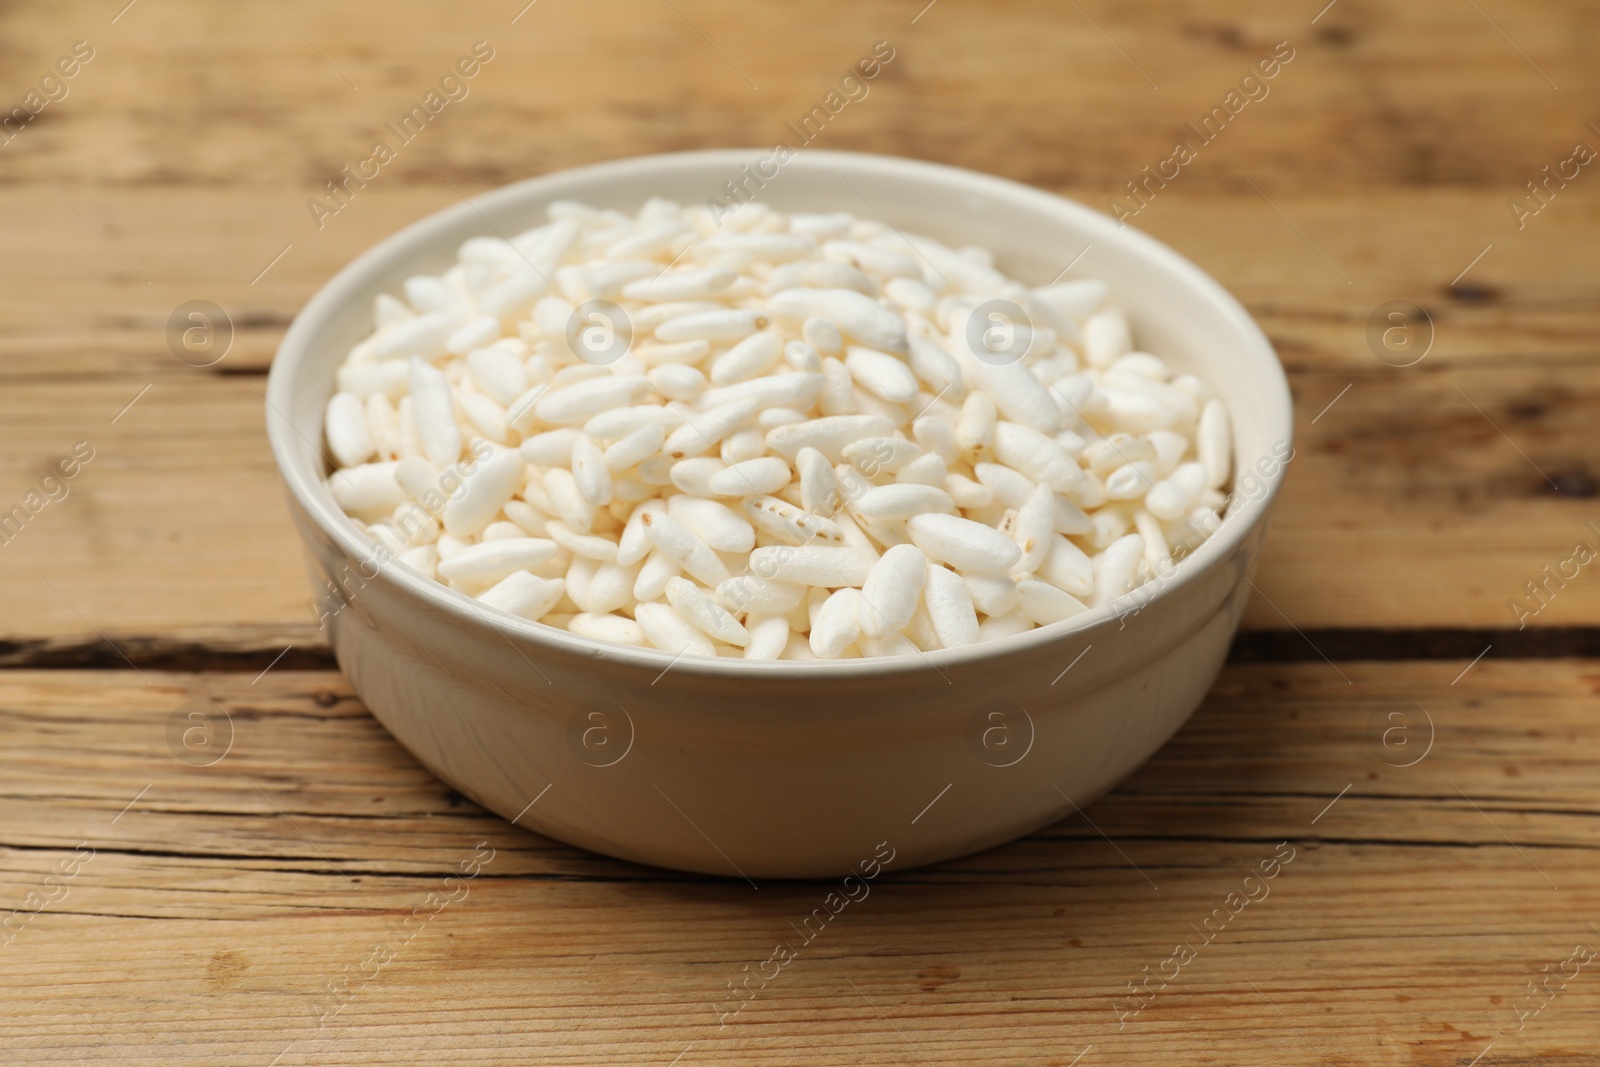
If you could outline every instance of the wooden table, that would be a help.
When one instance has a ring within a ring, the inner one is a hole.
[[[1511,603],[1584,540],[1599,545],[1600,178],[1592,164],[1528,193],[1583,143],[1600,146],[1595,13],[1557,0],[1201,2],[832,3],[782,8],[708,0],[477,0],[461,4],[67,0],[6,6],[3,106],[41,107],[0,136],[0,512],[42,487],[47,465],[84,441],[94,456],[0,551],[0,1061],[10,1063],[269,1064],[1420,1064],[1600,1063],[1600,889],[1596,889],[1600,579],[1585,569],[1520,612]],[[721,881],[629,866],[522,832],[441,787],[367,716],[320,643],[263,431],[262,377],[285,324],[318,284],[380,236],[465,195],[550,169],[637,153],[775,140],[882,39],[896,57],[816,144],[922,157],[999,173],[1102,206],[1152,166],[1283,40],[1295,56],[1135,219],[1238,293],[1278,345],[1297,395],[1298,451],[1233,661],[1203,708],[1158,756],[1084,816],[970,859],[885,876],[734,1016],[728,988],[823,900],[827,885]],[[496,52],[459,100],[319,230],[305,203],[480,39]],[[234,325],[227,357],[202,368],[175,359],[166,332],[174,308],[194,299],[220,304]],[[94,53],[44,97],[26,96],[80,40]],[[1277,877],[1252,891],[1244,875],[1277,856]]]

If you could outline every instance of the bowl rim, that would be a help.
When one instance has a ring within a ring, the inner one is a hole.
[[[380,273],[452,231],[487,227],[487,211],[549,197],[550,188],[632,172],[704,166],[735,170],[765,148],[724,148],[633,156],[554,171],[492,189],[419,218],[363,252],[324,283],[299,311],[281,341],[268,372],[265,412],[270,447],[281,477],[298,506],[347,556],[377,568],[373,581],[385,579],[461,623],[478,626],[565,654],[658,671],[667,667],[709,678],[837,679],[954,668],[1085,636],[1122,617],[1103,608],[993,641],[928,652],[853,659],[771,660],[695,656],[604,642],[493,609],[390,558],[374,559],[375,543],[334,504],[321,475],[302,459],[292,439],[305,438],[288,415],[300,372],[308,362],[317,332]],[[1267,438],[1293,444],[1293,408],[1287,378],[1272,343],[1237,299],[1199,266],[1155,238],[1079,202],[1016,181],[945,164],[870,153],[807,149],[797,152],[785,168],[865,170],[946,186],[952,196],[969,192],[1063,218],[1095,240],[1123,242],[1137,255],[1159,264],[1210,301],[1246,342],[1236,356],[1262,364],[1251,371],[1268,374],[1262,422]],[[1242,507],[1230,507],[1212,536],[1170,570],[1140,589],[1160,584],[1138,607],[1155,609],[1231,557],[1265,521],[1290,466],[1286,461],[1265,482],[1266,492]]]

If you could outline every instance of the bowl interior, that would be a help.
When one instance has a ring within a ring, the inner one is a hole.
[[[1035,286],[1059,279],[1099,278],[1129,313],[1138,347],[1158,354],[1180,371],[1194,371],[1226,400],[1233,420],[1236,473],[1290,441],[1291,411],[1286,379],[1270,344],[1242,307],[1202,270],[1155,240],[1090,208],[1013,182],[935,164],[853,153],[807,151],[796,155],[758,189],[753,179],[745,185],[762,201],[782,211],[847,211],[956,246],[977,245],[993,251],[999,270]],[[719,150],[622,160],[530,179],[445,208],[387,239],[350,264],[310,301],[285,336],[269,380],[269,435],[289,487],[319,524],[355,555],[366,540],[334,504],[325,484],[320,425],[340,361],[372,328],[372,300],[381,292],[397,292],[405,278],[418,273],[439,273],[454,263],[459,243],[476,235],[513,235],[545,221],[545,207],[558,199],[632,212],[653,195],[690,203],[733,204],[725,184],[754,171],[765,150]],[[1182,568],[1194,573],[1227,556],[1261,519],[1283,476],[1281,466],[1270,476],[1253,479],[1246,499]],[[1008,641],[1075,629],[1100,617],[1094,616],[1041,628]],[[1157,594],[1158,600],[1185,582],[1180,573]],[[596,644],[561,631],[561,639]],[[460,599],[440,585],[438,594]]]

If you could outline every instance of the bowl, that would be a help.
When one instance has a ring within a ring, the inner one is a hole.
[[[1116,614],[1101,611],[983,645],[878,659],[765,662],[703,658],[611,645],[496,612],[387,558],[333,502],[318,444],[337,364],[370,329],[373,299],[419,271],[442,272],[468,236],[518,232],[542,221],[546,204],[564,198],[631,211],[652,195],[690,203],[729,199],[725,184],[770,152],[718,149],[635,158],[547,174],[452,205],[388,238],[343,269],[310,300],[287,332],[269,374],[267,414],[270,441],[319,598],[318,614],[339,665],[374,716],[437,777],[514,824],[587,849],[640,863],[735,878],[842,877],[874,865],[905,869],[996,846],[1084,808],[1148,758],[1191,714],[1217,676],[1242,613],[1269,512],[1292,454],[1289,387],[1270,343],[1240,305],[1209,276],[1161,243],[1092,209],[1020,184],[952,167],[882,156],[805,150],[764,179],[759,198],[779,210],[846,210],[948,243],[991,248],[1002,271],[1035,285],[1065,276],[1104,278],[1127,309],[1140,344],[1201,377],[1227,401],[1234,427],[1235,491],[1215,535]]]

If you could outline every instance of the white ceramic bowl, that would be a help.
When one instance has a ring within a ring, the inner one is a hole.
[[[699,204],[765,152],[728,149],[637,158],[566,171],[508,186],[438,212],[391,237],[350,264],[314,296],[289,329],[270,372],[268,431],[340,665],[375,716],[429,769],[473,800],[529,829],[612,856],[667,867],[745,878],[842,876],[892,849],[894,870],[982,850],[1048,824],[1099,797],[1160,747],[1189,716],[1217,676],[1238,622],[1283,465],[1264,461],[1213,537],[1168,575],[1143,610],[1119,618],[1096,614],[979,646],[885,659],[799,662],[705,659],[606,644],[495,612],[394,562],[373,563],[374,547],[332,501],[317,443],[337,364],[370,329],[373,298],[415,273],[445,269],[465,237],[528,229],[557,198],[632,211],[651,195]],[[1238,303],[1196,266],[1142,233],[1076,203],[1005,180],[928,163],[868,155],[804,151],[769,181],[760,198],[780,210],[845,210],[948,242],[992,249],[1002,270],[1026,282],[1045,284],[1090,246],[1068,276],[1104,278],[1128,309],[1140,345],[1201,376],[1230,405],[1238,472],[1288,446],[1292,417],[1287,382],[1269,342]]]

